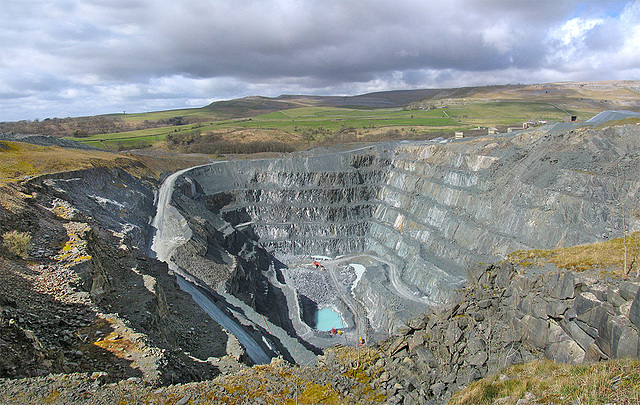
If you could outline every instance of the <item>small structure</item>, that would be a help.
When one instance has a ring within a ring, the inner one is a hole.
[[[455,134],[455,139],[460,139],[464,138],[464,132],[460,131],[456,131]]]
[[[494,127],[490,127],[489,129],[488,127],[487,133],[490,135],[494,135],[499,133],[498,129]]]
[[[577,122],[577,116],[573,115],[569,115],[564,118],[563,122]]]

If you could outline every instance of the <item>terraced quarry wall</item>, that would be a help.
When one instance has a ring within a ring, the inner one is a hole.
[[[187,172],[182,188],[230,227],[256,241],[264,250],[284,259],[292,255],[322,255],[331,256],[368,251],[388,262],[387,274],[376,276],[376,283],[366,272],[356,291],[370,309],[387,305],[398,292],[392,287],[398,282],[425,302],[436,304],[448,301],[463,280],[465,269],[474,263],[501,260],[506,253],[519,249],[551,248],[592,242],[622,235],[623,228],[629,231],[639,230],[640,146],[638,125],[597,129],[588,127],[559,131],[547,128],[521,133],[455,141],[383,144],[346,152],[271,160],[223,162]]]
[[[405,281],[436,297],[442,292],[441,285],[463,277],[465,269],[476,262],[488,262],[503,258],[506,253],[521,249],[578,245],[621,235],[621,228],[638,229],[638,217],[630,214],[638,209],[638,169],[630,162],[637,162],[637,126],[603,130],[582,129],[558,134],[548,133],[544,130],[494,138],[483,138],[445,144],[408,145],[397,147],[391,169],[378,194],[379,202],[369,229],[367,249],[376,251],[403,267],[402,276]]]

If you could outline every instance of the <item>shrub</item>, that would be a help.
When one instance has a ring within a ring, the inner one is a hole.
[[[3,246],[11,253],[18,257],[26,258],[28,253],[32,247],[31,240],[31,236],[29,232],[20,232],[13,230],[4,233],[2,237],[3,239]]]

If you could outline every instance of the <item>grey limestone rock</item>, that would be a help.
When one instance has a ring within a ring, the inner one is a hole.
[[[486,274],[486,270],[492,268],[492,266],[488,266],[482,263],[477,263],[468,267],[467,266],[466,275],[467,281],[473,286],[479,285],[480,278]]]
[[[640,329],[640,289],[639,289],[631,306],[630,312],[629,315],[629,319],[635,326],[639,331]]]
[[[451,322],[448,327],[446,331],[445,338],[445,344],[450,347],[452,346],[459,341],[463,334],[462,330],[460,329],[456,323],[452,322]]]
[[[578,316],[580,316],[586,313],[594,308],[602,305],[602,303],[593,293],[589,292],[583,292],[577,295],[574,303],[573,308]]]
[[[585,351],[573,340],[567,337],[567,339],[550,344],[545,351],[545,356],[555,361],[572,364],[578,364],[582,363],[585,357]]]
[[[500,266],[495,269],[496,273],[494,283],[497,288],[504,289],[508,286],[510,282],[514,272],[514,267],[512,263],[508,262],[503,262]]]
[[[575,276],[571,273],[567,273],[560,275],[556,275],[550,280],[549,289],[549,294],[552,298],[561,299],[565,299],[574,298],[575,294]]]
[[[609,286],[606,293],[606,301],[611,303],[614,307],[619,307],[626,303],[627,299],[626,301],[621,295],[620,296],[619,289],[612,287],[614,286]]]
[[[632,282],[626,282],[621,285],[619,289],[619,293],[621,297],[628,301],[633,300],[637,295],[640,290],[640,283]]]
[[[476,366],[480,366],[484,365],[488,358],[487,354],[483,351],[479,351],[474,354],[470,356],[467,358],[467,362],[471,365]]]
[[[617,358],[620,357],[638,357],[639,341],[638,331],[634,328],[626,317],[622,316],[609,316],[606,323],[600,325],[598,329],[598,337],[595,339],[598,344],[609,357]]]
[[[585,350],[586,350],[592,345],[595,340],[588,334],[574,321],[571,321],[565,324],[565,329],[572,338]]]
[[[411,329],[416,330],[424,329],[426,325],[426,323],[423,317],[421,316],[419,317],[415,317],[408,320],[407,324]]]
[[[550,300],[546,306],[546,315],[552,318],[557,319],[562,318],[566,312],[570,308],[570,304],[568,302],[560,300]]]

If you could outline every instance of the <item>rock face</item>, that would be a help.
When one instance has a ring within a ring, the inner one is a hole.
[[[382,359],[386,373],[378,376],[374,384],[387,390],[387,396],[398,399],[399,403],[445,403],[452,393],[489,373],[495,373],[507,366],[543,357],[559,362],[581,364],[611,358],[640,356],[639,328],[630,321],[629,308],[637,304],[636,297],[620,298],[619,292],[637,289],[640,282],[622,282],[615,279],[605,280],[598,276],[550,269],[544,275],[534,275],[529,269],[515,268],[510,262],[497,265],[480,265],[470,268],[467,273],[468,284],[455,304],[444,310],[431,311],[420,317],[409,319],[406,327],[399,330],[400,335],[387,340],[377,346],[385,353]]]
[[[435,304],[450,302],[457,287],[464,283],[465,269],[477,262],[493,262],[513,250],[533,248],[552,248],[593,242],[621,235],[623,227],[628,231],[640,230],[640,219],[627,214],[640,198],[640,129],[636,124],[602,129],[544,127],[533,131],[450,142],[408,142],[381,144],[352,151],[272,160],[222,162],[188,171],[179,182],[175,200],[197,232],[198,248],[191,248],[190,261],[201,263],[199,277],[212,279],[212,284],[226,282],[229,288],[256,300],[271,288],[264,284],[250,291],[236,284],[247,277],[257,280],[275,263],[269,255],[324,255],[331,256],[364,251],[372,252],[388,263],[385,275],[365,273],[355,292],[369,310],[368,316],[374,325],[382,323],[375,309],[387,307],[398,295],[396,285],[403,284],[408,292]],[[236,257],[236,273],[215,270],[223,257]],[[561,300],[571,293],[571,286],[569,279],[552,294]],[[227,255],[229,238],[251,240]],[[198,257],[219,257],[204,263]]]
[[[11,204],[0,207],[3,232],[12,228],[31,234],[33,247],[27,261],[13,260],[8,256],[0,261],[0,344],[2,353],[12,353],[0,359],[0,377],[11,378],[84,371],[106,374],[100,380],[114,381],[131,377],[154,383],[186,382],[211,378],[222,371],[206,358],[230,358],[235,353],[227,353],[227,334],[191,301],[189,295],[181,291],[165,264],[146,256],[147,224],[154,210],[153,199],[154,184],[119,169],[96,168],[87,170],[42,176],[23,183],[0,188],[0,199]]]

